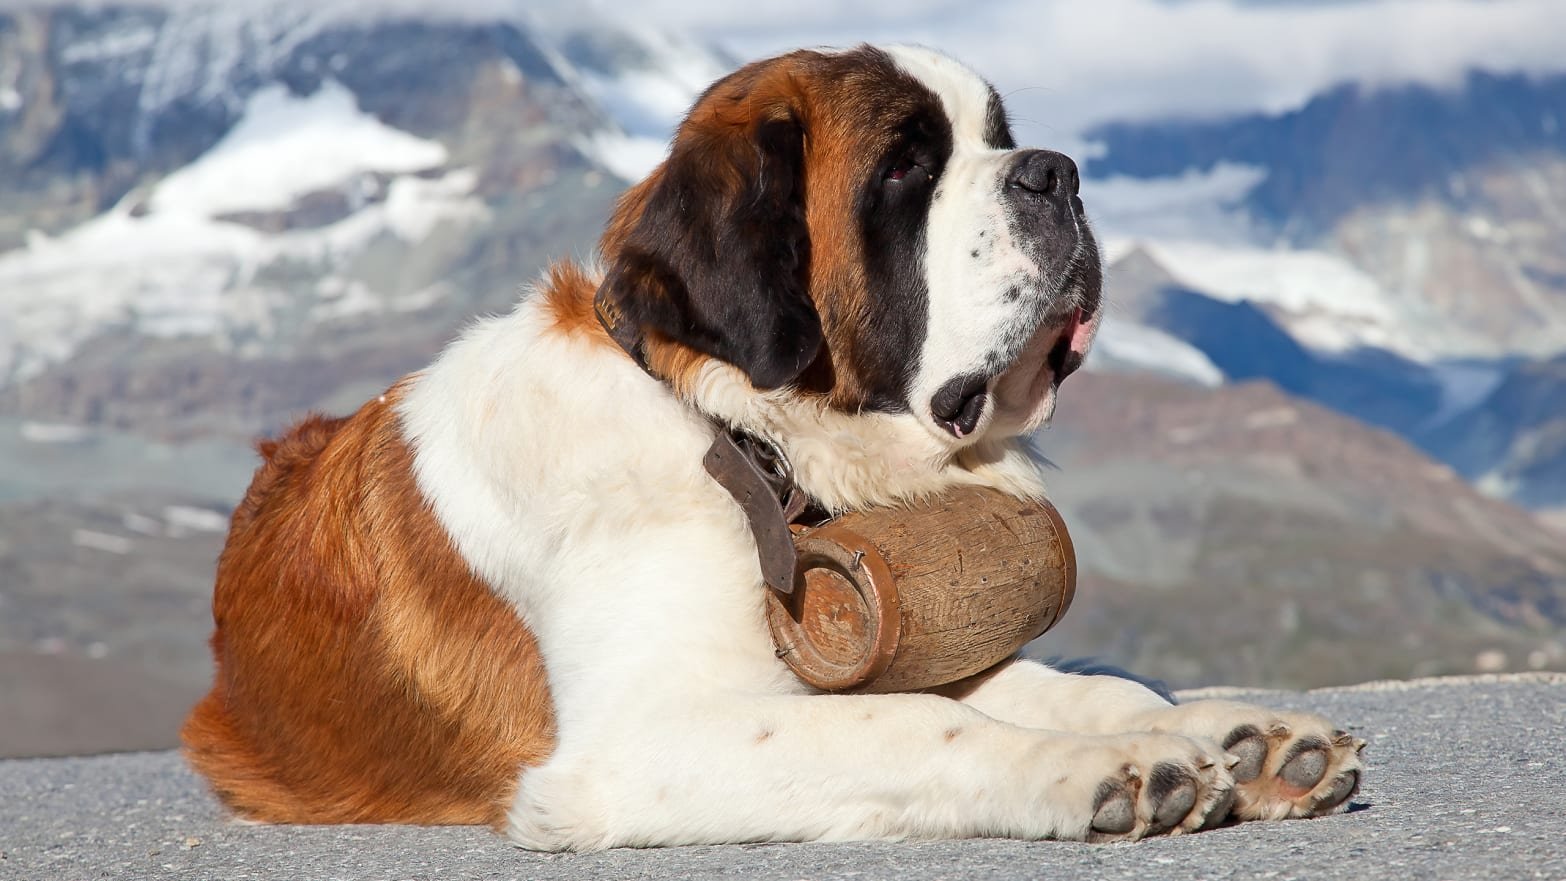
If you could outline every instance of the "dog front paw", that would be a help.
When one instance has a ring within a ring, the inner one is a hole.
[[[1080,791],[1067,797],[1086,807],[1089,818],[1080,837],[1093,843],[1132,840],[1154,835],[1188,833],[1220,823],[1232,808],[1234,782],[1227,766],[1233,762],[1215,743],[1179,736],[1152,734],[1100,736],[1071,758],[1071,771],[1057,782]]]
[[[1322,816],[1344,809],[1361,784],[1364,769],[1361,754],[1366,742],[1334,727],[1328,720],[1315,714],[1282,712],[1251,705],[1224,701],[1201,701],[1160,710],[1154,717],[1149,729],[1215,739],[1236,760],[1231,772],[1236,784],[1232,816],[1240,820],[1282,819]]]

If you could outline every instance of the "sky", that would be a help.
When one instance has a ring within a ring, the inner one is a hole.
[[[639,16],[714,41],[744,59],[803,45],[892,41],[924,43],[956,55],[999,86],[1023,129],[1043,138],[1069,138],[1095,123],[1113,119],[1224,114],[1257,110],[1277,112],[1298,107],[1314,93],[1341,82],[1457,84],[1470,67],[1537,72],[1566,71],[1566,0],[1368,0],[1322,3],[1300,2],[1238,3],[1227,0],[908,0],[849,4],[828,0],[646,0],[638,5]]]
[[[1202,116],[1295,109],[1319,91],[1342,82],[1456,84],[1468,68],[1537,72],[1566,71],[1566,0],[1040,0],[656,0],[541,3],[536,0],[219,0],[225,8],[287,2],[470,17],[515,14],[568,22],[595,15],[617,23],[636,22],[714,43],[741,60],[802,46],[855,44],[859,42],[917,42],[949,52],[991,79],[1007,97],[1021,140],[1081,150],[1080,132],[1106,120]],[[0,0],[2,9],[51,0]],[[143,0],[177,6],[214,0]]]

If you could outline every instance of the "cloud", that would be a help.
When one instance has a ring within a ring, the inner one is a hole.
[[[742,59],[754,58],[803,45],[851,45],[863,42],[917,42],[948,51],[988,77],[1007,95],[1021,140],[1082,150],[1079,133],[1096,123],[1119,119],[1204,116],[1295,108],[1325,88],[1345,82],[1455,84],[1469,68],[1539,73],[1566,70],[1566,4],[1559,0],[1359,0],[1327,2],[1241,2],[1237,0],[871,0],[853,3],[824,0],[644,0],[634,6],[603,0],[569,6],[510,0],[217,0],[226,12],[284,4],[360,14],[408,14],[468,18],[512,17],[555,24],[599,21],[639,24],[706,39]],[[150,0],[169,7],[209,6],[215,0]],[[38,0],[0,0],[0,9],[39,5]]]
[[[1301,105],[1313,94],[1340,82],[1454,84],[1471,68],[1534,72],[1566,70],[1566,5],[1559,0],[1376,0],[1328,3],[1237,3],[1232,0],[1096,0],[904,0],[850,4],[826,0],[646,0],[637,8],[646,21],[687,30],[718,43],[740,57],[754,57],[801,45],[848,45],[868,40],[917,42],[945,50],[969,63],[1007,92],[1021,134],[1036,144],[1068,139],[1094,123],[1115,119],[1223,114],[1257,110],[1280,111]]]

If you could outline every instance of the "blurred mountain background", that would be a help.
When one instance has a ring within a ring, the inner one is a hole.
[[[1174,684],[1310,686],[1392,677],[1566,667],[1566,13],[1554,0],[1293,2],[1106,0],[1100,4],[920,1],[897,4],[660,2],[559,13],[505,0],[80,3],[0,4],[0,756],[170,746],[181,714],[209,683],[210,579],[229,513],[256,464],[249,444],[311,409],[346,413],[434,355],[472,317],[507,309],[553,257],[588,258],[615,195],[659,161],[669,129],[700,88],[743,60],[794,46],[904,39],[948,49],[993,79],[1009,99],[1020,141],[1071,150],[1085,169],[1084,198],[1107,247],[1109,316],[1087,372],[1067,383],[1056,424],[1036,437],[1082,558],[1083,580],[1073,613],[1033,648],[1039,655],[1092,656]]]

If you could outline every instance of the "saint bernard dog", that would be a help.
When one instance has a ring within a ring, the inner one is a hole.
[[[1215,700],[1174,705],[1126,678],[1065,673],[1022,659],[932,693],[818,694],[790,674],[769,639],[756,543],[739,505],[702,468],[716,431],[733,428],[770,441],[791,461],[797,486],[826,511],[895,504],[964,484],[1041,497],[1040,467],[1023,438],[1051,417],[1060,383],[1081,363],[1101,314],[1101,258],[1078,194],[1078,169],[1064,154],[1016,146],[998,92],[958,61],[919,47],[862,48],[797,52],[744,66],[704,92],[679,128],[666,161],[621,198],[600,242],[601,269],[559,263],[511,313],[474,324],[433,363],[345,418],[311,417],[259,448],[264,460],[233,519],[214,588],[216,682],[182,730],[189,758],[237,817],[268,823],[492,824],[523,847],[552,851],[702,843],[992,836],[1105,841],[1190,832],[1228,821],[1317,816],[1341,809],[1360,784],[1362,743],[1319,717]]]

